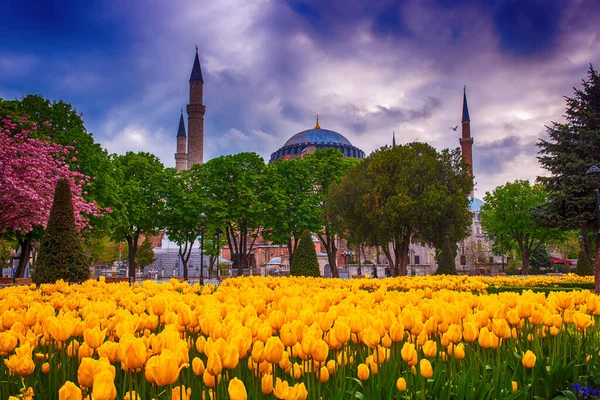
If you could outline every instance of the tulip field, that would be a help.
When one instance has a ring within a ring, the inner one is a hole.
[[[0,399],[70,400],[201,399],[560,399],[591,398],[600,383],[600,297],[587,290],[558,291],[540,294],[530,290],[487,294],[491,286],[541,287],[568,282],[592,282],[569,275],[565,277],[493,278],[438,276],[342,280],[338,279],[245,277],[226,279],[218,286],[182,283],[176,280],[160,284],[151,280],[135,284],[89,281],[76,286],[61,282],[51,285],[5,287],[0,293]]]

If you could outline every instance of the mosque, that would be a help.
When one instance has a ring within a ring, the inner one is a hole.
[[[182,109],[179,121],[175,159],[177,170],[189,169],[195,164],[202,164],[204,160],[204,118],[206,110],[203,97],[203,87],[204,83],[197,48],[189,81],[189,103],[186,108],[187,116],[187,133]],[[362,159],[366,154],[341,134],[332,130],[321,128],[317,114],[315,127],[292,135],[282,147],[271,154],[269,162],[274,162],[280,159],[298,158],[322,148],[335,148],[341,151],[345,156]],[[471,205],[473,216],[473,223],[471,229],[471,236],[459,244],[459,253],[456,260],[458,272],[473,273],[473,268],[478,268],[478,261],[472,262],[467,256],[472,246],[477,243],[489,252],[490,245],[486,240],[479,221],[479,207],[483,204],[481,200],[473,198]],[[287,269],[287,248],[262,241],[253,249],[254,265],[256,269]],[[409,273],[422,275],[435,273],[436,266],[433,249],[415,244],[411,244],[409,250]],[[343,240],[338,241],[338,266],[348,267],[350,261],[356,261],[359,256],[363,263],[383,266],[379,276],[383,276],[383,272],[387,260],[374,249],[370,249],[357,253],[347,248]],[[459,141],[463,155],[469,166],[469,173],[472,177],[472,151],[473,141],[470,130],[470,119],[465,88],[463,96],[462,124],[462,134]],[[315,243],[323,275],[327,275],[326,255],[317,239]],[[156,249],[160,264],[161,253],[169,254],[177,249],[164,238],[161,246]],[[229,249],[225,247],[222,250],[223,260],[229,258]],[[175,275],[180,267],[170,264],[168,268]],[[191,269],[199,260],[199,254],[193,258]],[[178,258],[169,256],[171,263]]]

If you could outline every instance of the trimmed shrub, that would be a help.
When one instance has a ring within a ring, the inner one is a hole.
[[[438,261],[438,267],[436,273],[438,276],[443,274],[448,275],[457,275],[456,267],[452,249],[449,238],[445,237]]]
[[[309,231],[304,231],[299,240],[297,248],[294,254],[293,261],[290,271],[290,276],[307,276],[320,277],[320,270],[315,247],[312,240],[312,236]]]
[[[579,253],[578,259],[576,267],[576,274],[582,276],[587,276],[594,275],[594,270],[590,262],[583,249],[581,249]]]
[[[75,219],[70,186],[67,180],[61,179],[57,184],[46,231],[41,243],[36,267],[32,274],[32,278],[35,283],[53,283],[60,279],[72,282],[80,282],[90,278],[90,268],[81,237],[75,228]]]

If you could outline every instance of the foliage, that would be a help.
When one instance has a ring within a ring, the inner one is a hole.
[[[8,239],[0,238],[0,268],[8,268],[12,267],[12,261],[11,254],[14,250],[16,246],[16,243]]]
[[[487,192],[484,200],[485,204],[481,208],[480,214],[482,227],[490,236],[510,234],[510,240],[516,242],[522,259],[522,274],[528,274],[530,254],[546,241],[559,239],[563,235],[558,229],[545,227],[532,218],[531,211],[534,207],[538,207],[545,204],[547,196],[546,192],[542,186],[537,184],[532,186],[529,181],[518,180],[496,188],[493,193]]]
[[[587,276],[594,275],[594,270],[588,258],[583,249],[581,249],[579,253],[578,260],[577,259],[576,271],[577,275],[583,276]]]
[[[597,231],[594,198],[592,187],[596,184],[595,177],[586,176],[586,172],[591,166],[600,164],[600,93],[600,74],[590,65],[587,79],[582,80],[582,89],[574,88],[574,97],[566,97],[566,121],[562,123],[553,122],[547,129],[549,140],[541,139],[538,144],[540,156],[539,161],[543,168],[550,172],[549,176],[538,176],[538,181],[546,187],[548,195],[548,203],[536,210],[535,214],[537,219],[549,226],[557,226],[565,230],[581,229],[584,237],[584,250],[589,259],[595,258],[596,286],[596,293],[600,293],[600,240],[596,240],[595,249],[595,257],[591,255],[587,232],[592,230]]]
[[[548,252],[547,247],[543,244],[531,252],[530,259],[530,263],[531,269],[539,271],[543,269],[550,269],[553,267],[551,255]]]
[[[156,258],[150,241],[148,237],[146,237],[136,253],[136,257],[135,261],[137,266],[142,270],[156,261]]]
[[[273,204],[272,211],[267,217],[267,224],[266,229],[263,233],[264,238],[271,241],[275,244],[287,245],[290,264],[292,264],[299,238],[304,230],[315,231],[320,230],[322,222],[320,212],[319,202],[322,197],[315,189],[315,179],[313,174],[312,165],[308,160],[300,159],[281,159],[274,163],[267,165],[268,179],[272,186],[271,200]]]
[[[32,278],[35,283],[53,283],[60,279],[67,281],[81,282],[89,278],[90,274],[89,264],[85,252],[80,234],[76,231],[75,218],[72,197],[68,180],[62,178],[57,184],[46,232],[42,240],[36,267],[32,274]]]
[[[454,258],[454,252],[450,243],[449,237],[446,237],[439,256],[437,262],[438,260],[438,267],[436,273],[438,275],[457,275],[455,259]]]
[[[101,237],[94,236],[90,237],[87,237],[84,242],[84,246],[89,259],[92,264],[98,264],[107,265],[111,264],[119,259],[119,244],[112,241],[107,236]]]
[[[206,196],[206,186],[204,180],[204,172],[203,165],[198,164],[193,166],[191,170],[177,171],[171,168],[165,171],[166,181],[162,188],[163,196],[166,200],[165,206],[160,216],[162,224],[169,239],[179,245],[179,257],[183,266],[184,279],[188,279],[189,274],[188,263],[191,255],[193,244],[201,235],[201,225],[200,214],[207,211]],[[207,218],[206,223],[210,224],[214,222],[213,218]],[[210,230],[205,227],[204,233],[206,237]],[[205,249],[210,249],[206,242]]]
[[[213,226],[225,228],[224,236],[231,253],[232,262],[238,270],[238,275],[242,275],[245,267],[250,266],[252,249],[258,236],[266,225],[267,216],[274,211],[271,186],[265,173],[265,165],[263,159],[255,153],[240,153],[233,155],[221,156],[208,161],[204,166],[207,203],[206,211],[207,219]]]
[[[165,206],[165,199],[162,194],[162,189],[165,184],[165,176],[164,167],[157,157],[151,154],[142,152],[138,153],[128,152],[124,155],[113,155],[112,165],[114,169],[113,174],[116,180],[118,189],[114,201],[111,205],[112,210],[113,228],[112,236],[115,241],[125,240],[128,245],[129,276],[134,278],[136,269],[135,259],[140,235],[150,235],[155,234],[162,228],[159,216],[161,215]]]
[[[290,268],[290,276],[309,276],[320,277],[320,270],[315,246],[313,242],[311,233],[307,230],[305,230],[300,237],[298,246],[296,252],[296,256],[293,261]]]
[[[304,159],[309,163],[311,174],[314,180],[314,193],[315,197],[314,202],[319,205],[320,218],[319,229],[314,231],[321,242],[328,256],[328,263],[331,269],[332,277],[339,277],[339,272],[337,266],[337,240],[336,235],[340,233],[337,228],[336,216],[328,211],[328,199],[327,194],[333,185],[339,183],[346,171],[350,170],[354,166],[361,162],[359,159],[351,158],[344,158],[343,154],[338,150],[333,148],[326,148],[324,149],[317,149],[314,153],[306,155]]]
[[[408,248],[411,241],[439,247],[443,246],[443,237],[448,236],[453,243],[467,235],[471,217],[468,207],[468,196],[472,188],[472,180],[466,172],[466,165],[457,151],[450,152],[446,150],[440,153],[425,143],[412,143],[404,146],[385,147],[373,153],[345,175],[339,184],[333,186],[327,197],[326,208],[329,218],[335,222],[336,230],[352,242],[361,240],[368,245],[381,247],[391,266],[393,276],[405,275],[408,258]]]
[[[567,259],[572,259],[577,258],[580,248],[580,241],[578,237],[578,231],[569,231],[565,233],[564,240],[552,241],[548,241],[547,244],[548,251],[559,254],[560,258]]]

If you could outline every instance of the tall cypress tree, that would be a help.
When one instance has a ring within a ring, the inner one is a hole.
[[[293,260],[290,271],[290,275],[295,276],[309,276],[320,277],[320,271],[315,246],[312,240],[312,236],[309,231],[305,230],[301,236]]]
[[[57,184],[46,232],[41,243],[37,265],[32,274],[32,278],[35,283],[53,283],[60,279],[73,282],[80,282],[90,278],[89,263],[86,256],[81,236],[76,229],[72,199],[69,182],[62,178]]]
[[[549,140],[542,139],[538,144],[540,156],[538,158],[542,166],[550,172],[550,176],[538,177],[538,181],[542,183],[548,191],[548,204],[533,211],[535,218],[548,225],[559,227],[565,230],[581,229],[584,237],[584,249],[589,258],[590,254],[587,232],[596,229],[596,222],[594,198],[592,188],[594,179],[585,175],[591,165],[600,165],[600,74],[590,65],[587,80],[583,80],[581,89],[574,88],[574,97],[565,97],[567,107],[565,115],[566,123],[553,122],[547,129]],[[600,240],[596,240],[595,258],[596,292],[600,294]]]

